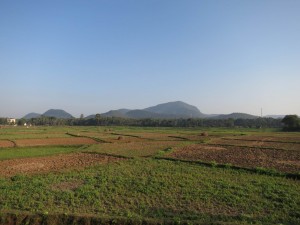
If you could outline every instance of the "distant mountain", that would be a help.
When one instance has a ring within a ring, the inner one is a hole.
[[[63,110],[59,109],[51,109],[42,114],[42,116],[50,117],[63,118],[65,119],[74,118],[72,115]]]
[[[37,118],[41,116],[41,114],[32,112],[33,113],[29,113],[22,118],[27,119]]]
[[[95,118],[95,114],[90,115],[83,118],[85,119],[90,119]]]
[[[132,110],[129,109],[117,109],[119,110],[115,110],[123,114],[125,114],[130,111]]]
[[[244,113],[232,113],[230,114],[222,114],[214,117],[210,117],[210,119],[231,119],[229,118],[236,119],[255,119],[259,117],[257,116],[256,116]]]
[[[127,111],[126,116],[129,118],[139,119],[146,118],[163,118],[163,115],[156,113],[143,110],[132,110],[128,112]]]
[[[146,111],[158,114],[165,115],[171,115],[172,117],[181,118],[204,118],[205,116],[204,114],[200,112],[198,108],[192,105],[190,105],[181,101],[174,101],[176,102],[171,102],[165,103],[150,107],[144,109],[144,111]]]
[[[120,117],[124,118],[128,117],[126,115],[127,112],[132,111],[128,109],[119,109],[117,110],[111,110],[105,113],[101,113],[100,116],[105,117]],[[90,119],[95,118],[95,115],[97,114],[94,114],[90,115],[84,118],[86,119]]]
[[[285,115],[267,115],[263,117],[268,118],[272,118],[277,119],[281,119],[285,117]]]
[[[126,118],[141,119],[146,118],[163,119],[186,118],[193,118],[216,119],[230,119],[228,118],[237,119],[255,119],[260,117],[244,113],[218,114],[203,114],[197,107],[193,106],[181,101],[174,101],[176,102],[171,102],[160,104],[143,109],[134,109],[136,110],[125,109],[111,110],[105,113],[100,114],[101,117],[117,117]],[[60,109],[51,109],[46,112],[42,114],[34,113],[30,113],[22,118],[28,119],[43,116],[61,118],[74,118],[72,115]],[[272,115],[264,117],[283,118],[283,115]],[[95,113],[84,118],[89,119],[95,118]]]
[[[204,114],[205,118],[210,118],[220,116],[220,114]]]
[[[175,101],[177,102],[170,102],[161,104],[143,109],[130,110],[128,109],[111,110],[105,113],[102,113],[101,116],[106,117],[119,117],[139,119],[146,118],[159,118],[163,119],[172,118],[204,118],[205,116],[204,114],[200,112],[198,108],[196,107],[180,101]],[[85,118],[88,118],[86,119],[92,118],[96,115],[91,115]]]
[[[101,116],[108,117],[127,117],[126,114],[128,112],[132,110],[122,109],[118,109],[120,110],[111,110],[105,113],[102,113]]]

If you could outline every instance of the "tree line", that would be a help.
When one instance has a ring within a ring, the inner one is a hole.
[[[82,118],[78,118],[64,119],[52,117],[43,117],[28,119],[21,119],[17,120],[17,125],[27,125],[42,126],[46,125],[51,126],[113,126],[130,126],[153,127],[226,127],[231,128],[235,127],[252,128],[280,128],[284,127],[281,119],[268,118],[246,119],[202,119],[198,118],[180,119],[155,119],[151,118],[145,119],[137,119],[114,117],[104,117],[97,115],[93,118],[87,119]],[[6,125],[8,121],[4,118],[0,118],[0,124]]]

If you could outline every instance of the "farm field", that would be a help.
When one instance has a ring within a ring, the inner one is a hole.
[[[274,130],[204,128],[152,128],[130,127],[32,127],[28,128],[7,126],[0,129],[0,224],[147,224],[300,224],[300,134],[279,132]]]

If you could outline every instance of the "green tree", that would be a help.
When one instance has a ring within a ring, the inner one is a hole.
[[[297,115],[287,115],[282,119],[282,123],[284,124],[284,130],[293,131],[295,131],[300,130],[300,120]]]
[[[95,117],[95,119],[98,126],[100,124],[101,116],[100,114],[96,114]]]
[[[26,122],[26,119],[22,118],[20,119],[19,119],[17,123],[19,126],[23,126]]]

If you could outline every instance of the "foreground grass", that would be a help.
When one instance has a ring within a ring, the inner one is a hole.
[[[92,167],[84,170],[65,173],[52,173],[35,176],[16,176],[9,179],[2,178],[0,182],[0,211],[14,210],[29,211],[36,213],[89,214],[100,216],[117,217],[124,217],[131,219],[151,218],[161,221],[168,219],[175,221],[189,221],[193,223],[207,223],[220,221],[241,224],[253,223],[258,224],[300,224],[300,182],[283,178],[261,175],[227,169],[211,168],[179,162],[172,162],[163,160],[145,159],[133,159],[115,163]]]
[[[81,150],[83,149],[83,147],[75,146],[45,146],[41,147],[28,147],[8,148],[0,148],[0,160],[14,159],[17,158],[27,158],[31,157],[48,156],[58,154],[69,153]]]

